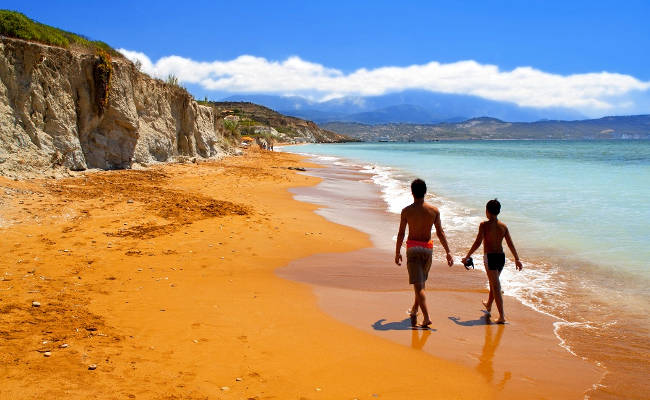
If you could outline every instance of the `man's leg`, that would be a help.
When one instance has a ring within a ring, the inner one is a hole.
[[[413,285],[414,291],[414,303],[410,311],[411,314],[417,314],[419,306],[418,289],[416,284]]]
[[[494,270],[488,270],[488,275],[490,282],[491,289],[492,295],[496,304],[500,315],[498,320],[495,322],[500,323],[505,322],[505,318],[503,308],[503,300],[501,290],[500,280],[499,279],[500,271]]]
[[[409,309],[410,319],[410,323],[411,327],[415,327],[417,324],[417,314],[419,306],[419,301],[417,293],[417,290],[415,285],[413,285],[414,291],[414,303],[410,310]]]
[[[424,319],[422,325],[427,326],[431,324],[431,321],[429,317],[428,310],[426,303],[426,299],[424,287],[425,286],[424,282],[419,282],[414,284],[414,288],[416,295],[417,302],[419,306],[422,311]]]

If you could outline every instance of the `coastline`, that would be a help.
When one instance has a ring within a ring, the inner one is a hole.
[[[361,330],[476,369],[501,397],[510,398],[582,398],[597,384],[605,373],[603,369],[570,353],[555,334],[557,318],[536,311],[508,296],[506,302],[509,324],[505,328],[487,323],[480,306],[480,299],[486,294],[484,274],[479,270],[468,272],[458,265],[451,269],[439,262],[434,263],[428,284],[429,304],[434,323],[432,331],[412,331],[404,313],[413,299],[403,271],[392,264],[392,239],[380,236],[392,230],[396,217],[387,212],[379,190],[365,175],[345,166],[328,164],[328,169],[308,172],[324,180],[318,186],[292,189],[300,201],[315,202],[324,207],[319,213],[332,221],[355,227],[371,236],[373,247],[342,254],[321,254],[294,261],[287,267],[277,271],[278,276],[310,284],[318,296],[319,304],[328,314]]]
[[[2,386],[2,398],[282,398],[408,398],[451,397],[494,398],[494,392],[477,371],[360,331],[323,313],[310,287],[275,277],[273,270],[294,260],[323,252],[348,252],[371,245],[366,234],[331,222],[314,212],[319,206],[294,200],[287,188],[316,185],[320,180],[287,170],[289,166],[317,167],[292,154],[252,153],[215,162],[159,165],[143,171],[117,171],[97,172],[70,179],[17,181],[1,179],[3,204],[0,248],[6,256],[6,268],[0,281]]]

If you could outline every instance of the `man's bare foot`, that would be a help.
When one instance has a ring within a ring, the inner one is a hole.
[[[494,322],[497,324],[505,324],[506,322],[505,318],[502,316],[501,316]]]
[[[429,327],[432,323],[432,321],[430,320],[425,320],[420,326],[423,328],[429,328]]]
[[[487,302],[486,301],[482,301],[482,303],[487,312],[488,316],[491,312],[491,307],[489,307]]]
[[[416,327],[417,323],[417,312],[413,313],[411,309],[406,312],[410,315],[409,316],[411,327]]]

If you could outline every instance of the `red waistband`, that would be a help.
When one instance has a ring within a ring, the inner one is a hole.
[[[429,240],[428,242],[419,241],[415,240],[407,240],[406,244],[407,248],[407,249],[413,247],[422,247],[430,249],[434,248],[433,247],[433,240]]]

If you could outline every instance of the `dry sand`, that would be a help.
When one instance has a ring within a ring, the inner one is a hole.
[[[272,271],[294,259],[318,253],[347,252],[371,245],[366,234],[329,222],[313,212],[317,206],[294,201],[287,188],[316,184],[318,179],[294,173],[285,167],[301,165],[298,156],[252,152],[246,156],[209,163],[158,166],[144,171],[101,172],[64,180],[0,181],[0,268],[0,399],[64,398],[257,399],[358,399],[492,398],[497,392],[481,371],[451,362],[352,327],[320,311],[311,287],[279,278]]]

